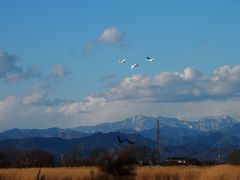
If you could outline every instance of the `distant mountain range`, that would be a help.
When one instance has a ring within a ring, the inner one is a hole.
[[[120,132],[102,133],[99,132],[89,136],[83,138],[71,139],[64,139],[57,137],[33,137],[13,139],[4,139],[0,140],[0,150],[8,149],[12,147],[22,150],[32,150],[37,149],[46,150],[55,156],[58,160],[62,155],[71,151],[75,151],[76,149],[81,148],[88,157],[94,150],[116,148],[118,149],[130,146],[128,143],[120,143],[117,141],[117,137],[125,138],[129,139],[133,142],[135,147],[136,146],[153,147],[154,142],[146,138],[145,138],[138,134],[125,134]]]
[[[156,132],[156,120],[159,119],[160,123],[160,131],[161,143],[164,145],[183,145],[184,143],[188,143],[197,142],[203,144],[220,145],[225,143],[226,139],[228,139],[227,143],[231,142],[231,144],[238,145],[238,138],[240,138],[240,134],[238,133],[240,129],[240,122],[228,116],[214,117],[203,118],[203,119],[196,121],[187,121],[179,120],[175,118],[169,118],[160,116],[158,117],[141,116],[137,116],[132,118],[128,118],[122,121],[110,123],[103,123],[98,125],[92,126],[82,126],[74,128],[62,129],[58,128],[40,129],[13,129],[6,131],[0,133],[0,139],[12,139],[34,137],[57,137],[65,139],[72,139],[81,138],[89,136],[98,132],[107,133],[116,131],[129,134],[139,134],[147,138],[154,140]],[[236,138],[236,142],[232,141]],[[213,140],[214,142],[210,141]]]
[[[194,121],[187,121],[181,120],[174,118],[163,117],[161,116],[157,117],[141,116],[134,116],[136,117],[126,119],[122,121],[110,123],[104,123],[94,126],[81,126],[76,128],[72,128],[72,130],[85,133],[106,132],[116,131],[131,132],[138,132],[148,130],[156,127],[156,120],[159,119],[160,123],[160,127],[165,127],[188,128],[200,131],[208,132],[211,131],[216,131],[224,129],[231,127],[235,124],[239,122],[229,116],[211,117],[204,118],[200,120]]]
[[[216,152],[222,151],[223,156],[226,156],[228,151],[234,148],[240,148],[240,122],[228,116],[210,117],[195,121],[185,121],[174,118],[162,117],[137,116],[132,118],[128,118],[122,121],[109,123],[104,123],[93,126],[82,126],[74,128],[62,129],[58,128],[40,129],[13,129],[6,131],[0,133],[0,149],[10,145],[13,145],[18,148],[23,149],[45,149],[58,156],[62,153],[66,152],[70,148],[77,145],[89,151],[95,148],[121,148],[125,145],[117,143],[117,136],[126,137],[137,144],[146,146],[153,148],[156,135],[156,120],[159,119],[160,123],[160,141],[165,157],[172,156],[188,156],[211,159],[215,159],[217,155]]]
[[[140,116],[136,116],[132,118],[128,118],[122,121],[115,122],[109,123],[103,123],[93,126],[79,126],[81,127],[63,129],[59,128],[37,129],[20,129],[16,128],[1,132],[0,133],[0,139],[11,138],[39,137],[58,137],[66,139],[69,139],[85,137],[94,133],[100,132],[105,133],[117,131],[127,133],[143,133],[143,135],[145,131],[152,131],[152,129],[156,128],[156,120],[159,119],[160,123],[160,129],[164,129],[169,128],[184,129],[185,132],[188,128],[190,132],[195,133],[195,131],[200,132],[214,132],[219,131],[231,133],[232,129],[236,132],[240,126],[240,122],[228,116],[212,117],[204,118],[200,120],[194,121],[188,121],[180,120],[175,118],[171,118],[159,116],[160,117]],[[237,133],[234,134],[238,135]]]
[[[0,139],[4,139],[11,138],[15,139],[18,138],[37,137],[59,137],[65,139],[71,139],[85,137],[89,135],[89,134],[82,132],[76,131],[69,129],[54,128],[42,129],[21,129],[16,128],[1,132],[0,133]]]

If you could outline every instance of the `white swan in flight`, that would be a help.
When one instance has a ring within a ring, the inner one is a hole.
[[[135,68],[139,66],[139,64],[135,64],[131,65],[131,66],[130,70],[131,69]]]
[[[147,56],[146,59],[147,57],[146,61],[150,62],[154,61],[154,58]]]
[[[126,59],[121,59],[120,58],[119,63],[125,63],[126,61]]]

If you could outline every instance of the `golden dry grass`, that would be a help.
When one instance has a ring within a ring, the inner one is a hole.
[[[136,171],[136,180],[145,180],[166,179],[183,179],[181,180],[189,179],[193,180],[198,178],[202,172],[205,168],[193,167],[160,167],[155,166],[157,167],[153,167],[137,168]]]
[[[240,180],[240,166],[226,165],[221,165],[217,166],[199,167],[194,166],[180,167],[153,167],[137,168],[136,171],[136,180],[156,180],[154,179],[163,180]]]
[[[18,169],[16,168],[4,169],[0,169],[0,180],[32,180],[37,179],[37,176],[39,177],[38,179],[57,180],[59,179],[64,180],[80,180],[91,179],[92,174],[93,172],[97,173],[97,168],[93,167],[84,167],[76,168],[78,167],[74,168],[26,168],[22,168]],[[39,175],[39,171],[40,169],[40,173]]]
[[[135,169],[136,173],[135,180],[156,180],[154,179],[161,180],[240,180],[240,166],[226,165],[218,165],[220,166],[198,167],[191,166],[185,167],[139,167]],[[94,167],[82,167],[78,168],[41,168],[39,179],[44,178],[44,179],[55,180],[61,179],[62,180],[86,180],[91,179],[93,171],[96,174],[98,170]],[[36,179],[39,172],[39,168],[35,168],[17,169],[11,168],[13,169],[0,169],[0,180],[32,180]]]

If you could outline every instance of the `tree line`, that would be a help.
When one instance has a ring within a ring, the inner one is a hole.
[[[13,146],[9,146],[2,149],[0,149],[0,168],[17,167],[15,168],[38,167],[51,167],[62,166],[67,167],[86,166],[96,165],[103,160],[98,159],[103,157],[103,155],[109,154],[109,149],[102,149],[96,148],[92,150],[87,151],[79,146],[74,146],[68,151],[64,153],[53,156],[54,155],[45,150],[37,149],[33,150],[19,150]],[[133,146],[128,149],[128,163],[133,164],[139,164],[141,162],[142,165],[149,165],[148,161],[149,162],[153,160],[154,156],[151,149],[147,147],[139,146]],[[229,152],[227,158],[226,163],[236,164],[240,164],[240,149],[234,149]],[[214,164],[214,162],[209,162],[209,164]]]
[[[61,153],[54,151],[56,153],[51,153],[48,151],[40,149],[21,150],[16,148],[15,146],[8,146],[0,150],[0,168],[14,167],[18,168],[33,167],[53,167],[62,166],[67,167],[84,166],[88,166],[97,165],[99,159],[103,154],[107,154],[109,151],[109,149],[97,148],[87,150],[78,146],[74,146],[64,153]],[[130,160],[132,164],[136,163],[139,159],[148,161],[147,160],[151,159],[151,150],[147,147],[137,147],[135,146],[128,149]]]

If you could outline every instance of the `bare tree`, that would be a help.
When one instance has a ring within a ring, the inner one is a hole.
[[[16,167],[16,160],[19,155],[21,152],[21,150],[17,149],[14,145],[11,145],[7,146],[2,149],[1,150],[1,154],[4,156],[5,160],[5,166],[8,167]]]
[[[61,162],[62,166],[69,166],[71,167],[85,165],[89,165],[89,164],[86,154],[85,150],[79,145],[74,145],[76,146],[72,146],[69,151],[63,154],[62,154],[61,158],[62,164]]]
[[[105,179],[103,180],[114,179],[118,180],[123,179],[130,180],[134,179],[135,174],[134,171],[134,166],[132,163],[132,159],[130,151],[128,149],[122,150],[118,150],[112,149],[105,153],[104,153],[101,155],[99,157],[97,165],[98,165],[100,171],[99,172],[94,179]]]
[[[21,153],[18,157],[16,161],[17,166],[20,167],[50,167],[54,165],[54,159],[52,155],[49,152],[41,150],[31,150],[29,151],[25,151]]]
[[[228,155],[228,159],[230,163],[235,164],[240,164],[240,149],[235,149],[231,151],[230,152]]]
[[[0,153],[0,168],[6,167],[7,163],[6,165],[6,159],[4,154],[2,153]]]

